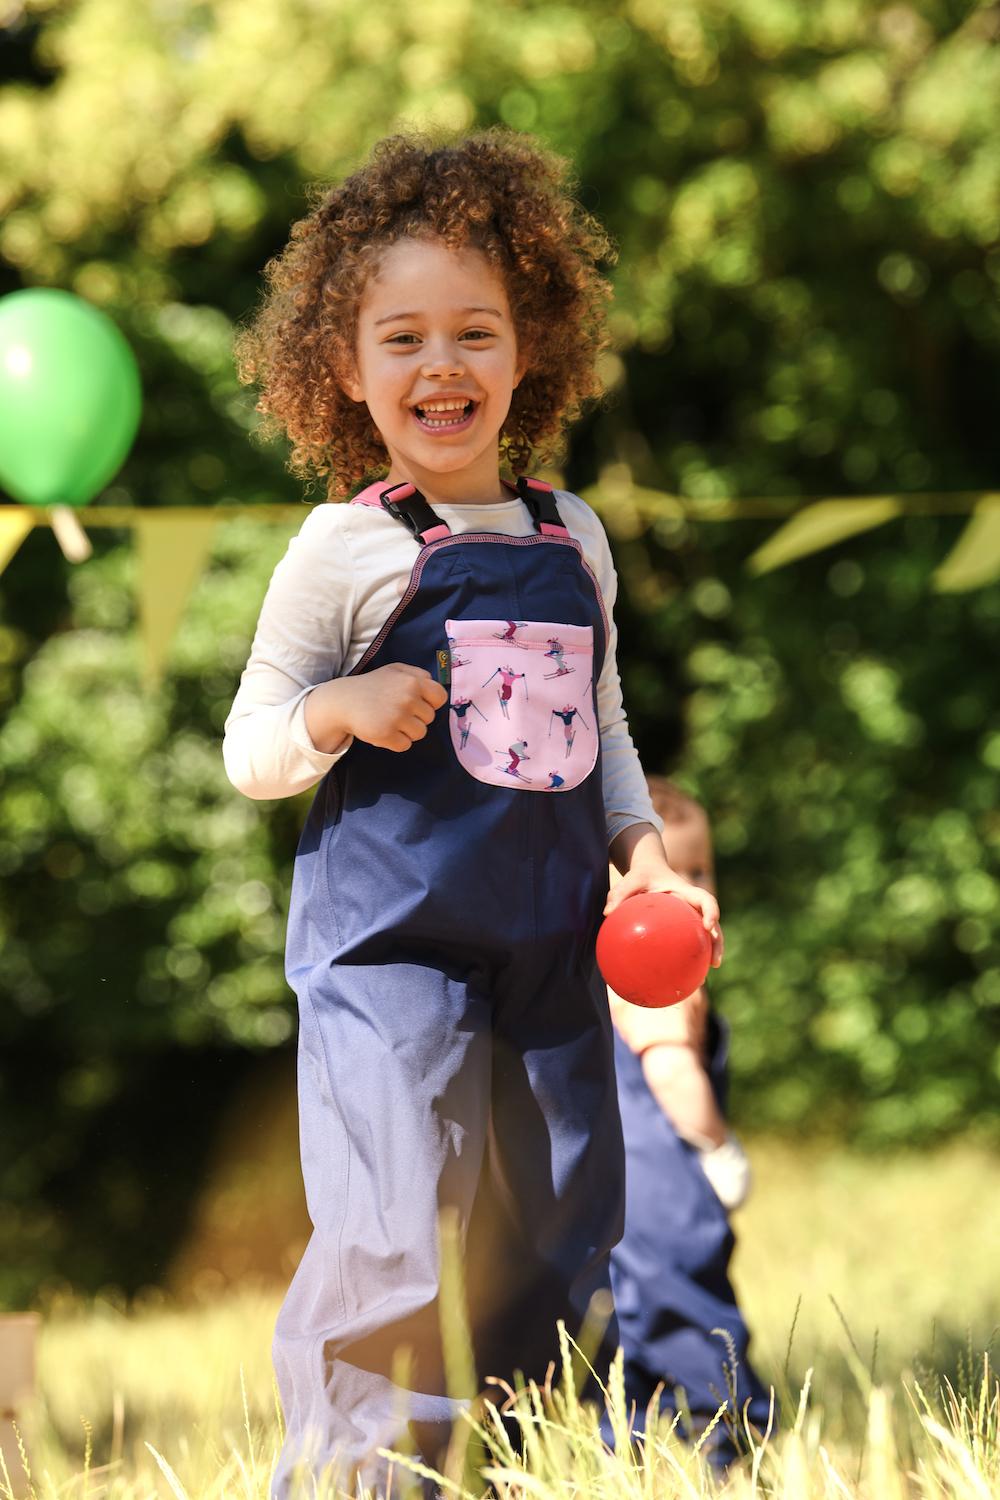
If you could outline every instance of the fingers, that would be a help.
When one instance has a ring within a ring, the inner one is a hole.
[[[701,911],[704,925],[710,932],[719,925],[720,911],[717,901],[711,894],[699,887],[688,886],[688,891],[692,895],[685,894],[687,899]]]
[[[603,915],[607,916],[618,907],[621,903],[631,893],[624,879],[615,884],[610,890],[604,909]]]
[[[391,663],[387,665],[387,669],[418,678],[430,678],[430,674],[427,669],[406,663]]]
[[[447,701],[448,693],[441,683],[437,682],[426,669],[406,663],[391,663],[388,669],[415,679],[421,700],[430,704],[433,710],[440,708]]]
[[[686,883],[682,886],[671,885],[670,892],[694,907],[701,917],[703,925],[711,940],[712,948],[710,967],[717,968],[721,965],[724,954],[724,939],[720,923],[720,913],[718,903],[712,894],[700,887]],[[629,872],[610,890],[602,915],[608,916],[624,901],[643,890],[656,889],[656,885],[643,881]]]
[[[711,894],[699,887],[689,886],[684,894],[686,899],[701,912],[704,927],[712,941],[712,950],[711,967],[718,968],[721,964],[724,951],[724,942],[720,924],[720,910],[717,902]]]
[[[724,951],[725,947],[724,938],[721,928],[717,928],[713,940],[713,953],[710,967],[717,968],[721,965],[724,955]]]
[[[420,699],[413,705],[412,710],[413,715],[426,726],[433,722],[436,710],[425,699]]]
[[[381,747],[399,753],[409,750],[414,743],[425,738],[427,734],[428,723],[414,714],[402,720],[381,743]]]

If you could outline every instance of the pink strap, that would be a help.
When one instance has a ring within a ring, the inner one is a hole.
[[[554,488],[550,483],[528,476],[521,476],[518,481],[518,490],[531,513],[539,534],[544,536],[565,539],[569,534],[554,498]]]
[[[416,521],[409,515],[405,517],[407,527],[424,546],[452,535],[449,526],[436,517],[412,482],[402,482],[388,487],[383,479],[366,487],[352,498],[351,504],[361,504],[380,509],[384,508],[382,497],[387,494],[393,501],[404,501],[416,496],[419,503],[418,517],[422,509],[425,518],[433,518],[433,522],[423,531],[416,531]]]
[[[381,494],[385,486],[384,480],[369,485],[352,498],[350,504],[361,504],[371,506],[375,508],[381,508]]]
[[[351,499],[351,504],[359,504],[381,509],[382,505],[381,497],[386,488],[385,480],[377,481],[366,487]],[[442,539],[452,533],[446,524],[442,523],[420,534],[421,540],[425,545]],[[563,538],[569,533],[564,524],[555,524],[543,521],[539,525],[539,532],[544,535]],[[529,487],[538,491],[551,494],[554,488],[550,483],[538,479],[525,477],[525,481]],[[517,494],[516,487],[503,480],[504,486]],[[399,485],[393,488],[403,492],[403,486]],[[404,498],[402,492],[398,498]]]

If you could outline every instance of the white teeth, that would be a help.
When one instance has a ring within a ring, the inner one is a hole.
[[[426,426],[441,427],[456,425],[466,419],[466,408],[473,405],[472,400],[456,399],[442,399],[417,404],[413,411]]]

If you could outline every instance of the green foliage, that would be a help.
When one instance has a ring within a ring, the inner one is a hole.
[[[850,494],[996,485],[995,372],[1000,333],[1000,66],[994,7],[980,3],[750,0],[591,0],[565,7],[536,0],[363,0],[135,5],[129,0],[26,0],[6,26],[7,82],[0,91],[0,291],[47,282],[75,290],[116,317],[140,358],[146,403],[138,444],[107,499],[139,506],[294,498],[279,452],[252,444],[253,402],[233,376],[230,337],[257,297],[262,266],[305,207],[307,182],[336,177],[400,122],[452,129],[498,121],[536,132],[575,161],[583,197],[620,242],[609,399],[576,430],[565,473],[573,488],[598,485],[623,573],[622,660],[635,733],[651,770],[682,765],[715,818],[731,949],[717,992],[734,1023],[738,1113],[789,1129],[837,1128],[873,1141],[922,1139],[988,1119],[998,1066],[996,917],[1000,732],[993,707],[998,621],[993,593],[934,599],[927,583],[958,523],[898,522],[771,576],[749,581],[742,562],[767,534],[761,526],[690,526],[669,511],[644,530],[614,497],[634,485],[697,497]],[[8,1059],[0,1107],[10,1119],[20,1059],[31,1059],[38,1087],[18,1100],[21,1173],[0,1179],[0,1195],[22,1205],[50,1202],[116,1124],[129,1058],[164,1046],[269,1047],[288,1040],[294,1023],[281,971],[282,917],[301,805],[247,803],[224,780],[219,735],[282,535],[252,526],[226,528],[178,638],[170,680],[157,698],[142,697],[128,584],[134,560],[127,539],[101,538],[94,561],[71,571],[36,531],[4,574],[0,614],[0,869],[4,877],[1,1034]],[[32,1251],[41,1272],[70,1264],[41,1234]],[[117,1258],[125,1282],[147,1273]]]
[[[164,692],[150,698],[137,691],[137,641],[131,615],[133,551],[119,544],[70,574],[68,592],[74,628],[54,634],[26,665],[18,702],[0,733],[3,874],[10,877],[7,906],[9,929],[0,959],[0,981],[17,1002],[0,1021],[4,1042],[24,1043],[43,1018],[51,1039],[86,1051],[107,1045],[108,1008],[114,1011],[114,1046],[126,1049],[174,1040],[196,1046],[221,1039],[255,1046],[282,1043],[292,1031],[281,975],[285,855],[302,807],[267,807],[234,794],[221,764],[220,736],[270,569],[283,550],[288,532],[246,523],[225,527],[210,571],[194,595],[175,644],[173,674]]]
[[[618,543],[622,573],[650,578],[663,601],[651,635],[646,616],[623,616],[626,697],[652,713],[661,694],[655,663],[684,663],[687,737],[680,778],[713,812],[728,950],[713,991],[736,1031],[732,1058],[737,1116],[756,1126],[846,1132],[873,1145],[920,1141],[977,1124],[990,1129],[998,1078],[1000,847],[994,677],[1000,642],[1000,598],[994,590],[953,598],[932,595],[929,577],[954,523],[911,522],[905,530],[884,529],[858,543],[753,582],[739,571],[752,528],[705,525],[679,542],[667,564],[645,537]],[[675,726],[639,713],[640,749],[647,767],[662,763],[661,745]]]

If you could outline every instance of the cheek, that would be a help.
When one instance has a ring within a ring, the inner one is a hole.
[[[392,398],[394,372],[392,362],[379,357],[376,353],[362,357],[359,372],[359,381],[365,400],[371,409],[384,408]]]
[[[513,394],[518,379],[516,363],[508,354],[498,352],[497,357],[490,361],[488,376],[485,381],[489,386],[495,399],[502,402],[509,401]]]

